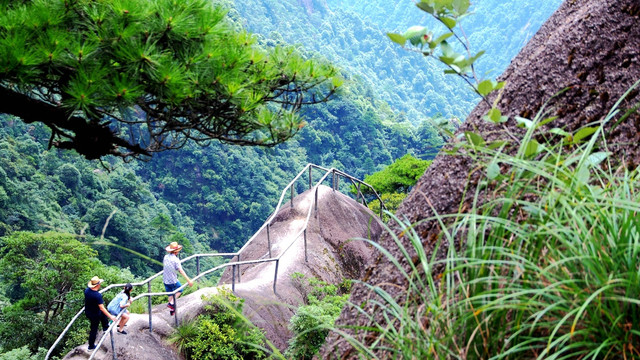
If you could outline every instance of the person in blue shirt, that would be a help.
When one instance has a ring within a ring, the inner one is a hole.
[[[168,254],[166,254],[163,260],[164,271],[163,274],[163,281],[166,292],[172,292],[182,286],[177,277],[178,272],[185,277],[189,286],[193,286],[193,283],[187,275],[181,266],[180,260],[177,256],[182,248],[183,247],[176,242],[172,242],[165,249]],[[167,305],[170,311],[170,315],[174,316],[175,307],[174,303],[183,291],[178,291],[175,295],[169,297],[169,301]]]
[[[84,291],[85,299],[85,314],[90,322],[89,347],[88,348],[90,351],[96,349],[95,340],[97,335],[98,327],[101,324],[104,331],[108,330],[108,319],[114,321],[115,317],[109,313],[105,307],[102,295],[99,291],[101,284],[104,280],[99,278],[98,276],[95,276],[88,282],[87,287]]]
[[[108,305],[107,309],[112,315],[116,316],[122,312],[123,312],[119,322],[117,332],[125,335],[128,333],[123,329],[130,317],[128,308],[131,304],[131,291],[133,287],[129,282],[124,286],[124,290],[115,296]]]

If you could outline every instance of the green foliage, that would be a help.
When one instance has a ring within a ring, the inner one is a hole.
[[[186,359],[192,359],[193,355],[191,351],[191,344],[198,341],[199,326],[197,321],[190,321],[188,322],[183,322],[176,328],[174,333],[169,336],[168,341],[176,346],[178,351],[185,356]]]
[[[192,220],[183,214],[181,209],[157,198],[151,191],[148,184],[136,174],[136,164],[125,165],[114,163],[112,171],[106,172],[99,163],[88,161],[70,153],[56,150],[44,150],[49,135],[43,125],[29,127],[12,117],[0,116],[0,166],[0,234],[17,230],[41,232],[53,229],[84,236],[78,237],[99,251],[98,258],[105,263],[131,269],[136,275],[146,275],[157,272],[161,267],[157,262],[162,260],[164,248],[173,237],[184,244],[186,253],[211,251],[208,244],[196,234]],[[163,218],[165,228],[156,224],[154,218]],[[104,230],[104,241],[99,240]],[[105,230],[107,218],[109,222]],[[132,250],[138,254],[127,251]]]
[[[199,0],[145,2],[141,0],[123,0],[115,2],[0,2],[0,91],[13,101],[3,102],[0,111],[21,117],[28,122],[40,121],[39,116],[47,116],[46,124],[54,131],[51,144],[61,148],[73,148],[91,160],[113,153],[124,157],[146,155],[169,148],[181,147],[187,139],[201,143],[215,138],[230,143],[273,146],[293,136],[304,125],[297,112],[301,105],[326,100],[342,83],[335,68],[323,62],[305,60],[293,48],[277,47],[266,50],[257,45],[254,37],[230,22],[221,6]],[[29,105],[29,101],[39,103],[27,112],[20,108]],[[129,130],[145,131],[143,136],[129,135]]]
[[[395,219],[404,235],[409,239],[408,247],[391,231],[391,237],[407,258],[396,258],[376,244],[398,267],[408,284],[407,292],[396,298],[377,285],[367,285],[377,297],[371,300],[378,304],[385,322],[379,323],[373,315],[369,326],[376,339],[368,338],[367,345],[354,341],[355,346],[364,354],[383,351],[393,357],[406,359],[421,358],[512,359],[528,358],[563,359],[595,358],[602,359],[637,358],[640,345],[640,314],[637,310],[640,288],[638,274],[640,243],[639,201],[640,169],[630,170],[610,157],[603,134],[603,125],[613,121],[616,111],[612,111],[587,141],[575,144],[563,144],[564,134],[540,133],[540,124],[546,121],[541,114],[531,121],[515,156],[506,154],[503,149],[468,143],[466,152],[487,175],[477,184],[487,197],[487,202],[464,213],[440,214],[425,220],[438,221],[442,231],[433,253],[446,254],[437,258],[425,252],[421,239],[412,225]],[[536,154],[527,150],[534,140],[554,136],[538,146]],[[445,244],[462,243],[462,247],[442,249]],[[407,273],[400,265],[401,261],[410,265]]]
[[[170,337],[170,341],[176,344],[187,360],[192,359],[212,360],[219,359],[263,359],[267,357],[264,349],[265,339],[262,331],[251,324],[247,319],[242,316],[243,299],[237,297],[230,292],[222,290],[219,294],[205,299],[210,302],[205,308],[205,313],[196,318],[193,323],[183,325]]]
[[[174,204],[184,213],[194,220],[194,229],[205,237],[212,248],[223,253],[238,250],[262,224],[272,211],[282,190],[295,175],[309,162],[329,167],[335,166],[359,178],[376,171],[382,165],[409,152],[424,155],[427,151],[425,147],[438,134],[428,129],[420,133],[407,123],[393,123],[397,120],[391,114],[376,112],[377,104],[370,99],[353,95],[345,94],[326,104],[315,105],[305,110],[305,116],[311,123],[302,129],[297,137],[272,149],[236,147],[213,143],[207,149],[199,149],[189,145],[179,150],[157,154],[137,173],[147,182],[158,197]],[[388,114],[392,125],[385,124],[385,118]],[[296,189],[296,193],[305,190],[301,184]]]
[[[396,114],[404,114],[411,123],[418,125],[428,118],[442,115],[447,118],[454,117],[464,119],[477,102],[472,89],[465,87],[462,79],[447,77],[436,62],[415,61],[414,54],[404,51],[392,41],[385,41],[385,35],[381,29],[400,34],[413,25],[424,25],[437,34],[447,32],[447,28],[438,21],[428,22],[423,11],[410,11],[417,1],[411,0],[383,1],[344,1],[340,0],[310,1],[283,0],[278,2],[258,0],[254,1],[235,2],[234,7],[250,30],[264,37],[263,43],[271,45],[283,42],[303,44],[304,48],[322,55],[343,68],[352,81],[362,82],[368,89],[358,94],[367,97],[376,97],[388,104]],[[481,78],[490,73],[499,74],[508,66],[509,62],[554,10],[561,4],[561,0],[538,1],[498,0],[485,0],[480,2],[473,2],[473,15],[460,20],[464,25],[469,43],[480,49],[485,49],[490,56],[482,56],[473,63]],[[463,49],[454,46],[455,52],[464,53]]]
[[[381,198],[387,210],[393,213],[398,207],[407,194],[410,189],[424,173],[426,169],[430,164],[432,160],[419,160],[408,153],[383,169],[370,175],[365,176],[364,181],[374,188]],[[380,201],[374,198],[367,206],[377,214],[380,214]],[[364,187],[360,190],[365,194],[372,193],[369,188]],[[355,192],[353,185],[351,192]]]
[[[57,336],[55,331],[59,329],[60,323],[59,317],[63,316],[67,302],[78,295],[70,297],[73,293],[80,293],[86,285],[83,280],[91,278],[91,271],[97,264],[95,258],[96,252],[70,235],[49,232],[41,235],[23,232],[18,232],[2,239],[2,250],[0,254],[0,271],[10,290],[9,297],[15,302],[2,310],[5,320],[0,330],[8,348],[16,348],[15,341],[20,344],[34,344],[33,349]],[[18,329],[23,336],[19,340],[9,335]]]
[[[39,348],[35,354],[31,352],[28,347],[24,346],[4,353],[0,353],[0,360],[38,360],[43,359],[46,354],[47,350],[43,348]]]
[[[364,181],[373,187],[379,194],[406,193],[413,186],[424,173],[426,169],[430,164],[431,160],[421,160],[416,158],[409,154],[406,154],[382,170],[370,175],[365,176]]]
[[[329,330],[334,324],[349,296],[349,284],[342,290],[346,290],[346,294],[338,295],[339,288],[335,285],[328,284],[315,278],[305,278],[301,273],[293,273],[292,279],[305,295],[305,305],[298,307],[296,313],[290,320],[289,328],[294,333],[294,337],[290,340],[290,344],[285,354],[290,359],[312,359],[324,343]]]
[[[384,193],[380,195],[385,207],[388,212],[393,213],[396,211],[402,202],[407,196],[407,193]],[[368,208],[376,214],[381,214],[380,201],[376,199],[368,203]]]
[[[488,103],[487,96],[492,92],[503,88],[505,84],[491,79],[483,80],[478,78],[474,64],[485,52],[484,50],[472,55],[468,40],[458,21],[470,14],[469,10],[470,4],[469,0],[422,0],[415,4],[419,9],[427,13],[444,26],[446,32],[436,37],[433,32],[422,26],[412,26],[403,34],[387,33],[388,37],[394,42],[404,47],[407,40],[424,56],[434,56],[448,68],[443,73],[457,75],[473,88],[475,92]],[[486,118],[494,123],[505,122],[507,118],[503,120],[499,109],[497,109],[495,103]],[[458,53],[453,45],[446,41],[450,38],[456,40],[459,46],[464,49],[463,53]],[[458,33],[453,29],[459,27]],[[439,48],[439,54],[435,50]]]
[[[96,251],[75,239],[74,235],[51,232],[40,234],[25,232],[16,232],[0,239],[0,276],[4,282],[3,292],[12,303],[3,307],[0,322],[0,345],[6,349],[15,349],[26,345],[33,351],[42,346],[49,346],[62,330],[73,315],[82,307],[83,293],[87,280],[96,274],[110,282],[125,282],[134,280],[131,273],[120,269],[104,267],[95,257]],[[85,331],[81,342],[87,341]],[[79,345],[68,343],[69,346]]]

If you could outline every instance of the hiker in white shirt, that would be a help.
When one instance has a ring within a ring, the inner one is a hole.
[[[169,253],[164,256],[163,264],[164,266],[163,280],[166,292],[172,292],[182,286],[177,277],[177,271],[186,279],[189,286],[193,286],[193,283],[183,269],[177,255],[183,247],[176,242],[173,242],[164,249]],[[170,294],[167,306],[170,311],[170,315],[174,315],[175,309],[174,303],[181,294],[182,290],[171,296]]]

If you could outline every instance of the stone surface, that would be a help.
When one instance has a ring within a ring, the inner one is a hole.
[[[514,134],[521,133],[514,120],[515,115],[532,119],[545,105],[549,116],[559,116],[550,126],[562,128],[569,132],[605,118],[616,102],[640,77],[640,0],[568,0],[560,7],[512,62],[500,79],[507,82],[498,105],[503,114],[510,118],[504,127],[493,125],[481,119],[488,110],[486,103],[479,103],[459,131],[471,131],[481,134],[485,140],[510,139],[505,129]],[[399,208],[397,215],[413,223],[433,216],[433,208],[440,214],[449,214],[470,208],[477,179],[481,176],[468,157],[461,155],[453,156],[440,153]],[[640,158],[640,118],[637,112],[612,130],[613,120],[604,127],[609,131],[608,143],[615,159],[625,166],[636,167]],[[406,284],[397,268],[384,257],[380,256],[369,267],[364,280],[373,285],[380,285],[394,294],[403,293]],[[355,356],[353,349],[340,337],[333,334],[323,349],[322,357],[336,357],[347,358]],[[436,221],[424,221],[416,227],[427,253],[432,252],[440,227]],[[355,308],[344,310],[337,324],[344,325],[366,325],[366,321]],[[379,242],[399,258],[404,269],[409,269],[408,261],[401,256],[390,236],[384,235]],[[371,298],[372,294],[363,286],[353,289],[351,301],[359,305]],[[640,99],[636,88],[619,104],[622,112],[637,104]],[[371,314],[375,313],[375,306],[371,305],[365,308]],[[357,338],[362,339],[371,334],[361,333]],[[451,244],[444,243],[444,249]]]
[[[270,230],[270,238],[272,242],[272,257],[282,256],[279,262],[276,294],[273,290],[275,262],[247,265],[240,267],[241,281],[235,284],[236,295],[245,299],[244,314],[256,325],[265,330],[268,340],[282,352],[286,349],[291,334],[287,327],[296,307],[302,303],[303,296],[293,283],[290,276],[295,272],[316,277],[330,283],[337,283],[346,278],[359,278],[363,276],[364,266],[373,259],[372,247],[358,238],[378,238],[382,230],[382,224],[368,209],[350,198],[325,186],[320,186],[318,193],[318,207],[317,216],[312,210],[307,231],[307,252],[308,262],[305,262],[304,235],[297,236],[302,228],[312,206],[315,194],[310,190],[294,198],[293,207],[287,202],[276,216]],[[133,314],[126,328],[128,335],[114,334],[116,354],[119,360],[177,360],[182,359],[165,339],[174,331],[174,318],[169,316],[166,304],[153,307],[153,332],[149,333],[148,314]],[[188,321],[203,312],[202,296],[218,293],[216,288],[204,288],[178,299],[177,311],[180,322]],[[262,230],[241,254],[241,260],[269,259],[266,230]],[[68,353],[64,360],[88,359],[90,355],[85,344]],[[95,359],[112,359],[110,341],[107,337]],[[221,276],[220,286],[231,287],[232,278],[230,268]]]

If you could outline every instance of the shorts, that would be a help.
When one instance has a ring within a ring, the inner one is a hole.
[[[164,284],[166,292],[172,292],[182,286],[180,282],[179,281],[173,284]],[[181,290],[176,293],[182,293],[182,290]]]

